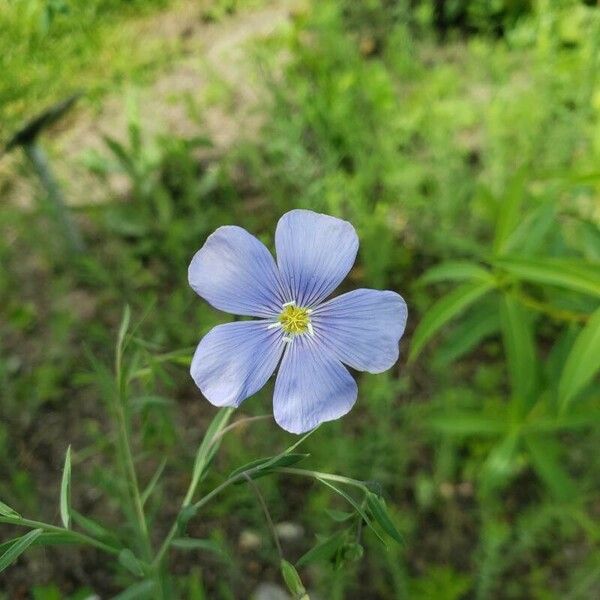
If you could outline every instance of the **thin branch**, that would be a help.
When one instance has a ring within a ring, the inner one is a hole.
[[[245,472],[244,473],[245,479],[247,480],[259,502],[262,508],[277,549],[280,561],[284,559],[282,548],[278,537],[276,529],[264,498],[259,488],[252,478]]]

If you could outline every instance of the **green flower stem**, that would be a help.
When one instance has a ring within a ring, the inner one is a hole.
[[[17,517],[13,517],[0,516],[0,523],[26,527],[33,529],[41,529],[49,533],[59,533],[71,537],[74,541],[94,547],[109,554],[118,555],[120,550],[82,533],[38,521]]]
[[[240,419],[230,424],[217,432],[211,442],[211,446],[222,438],[225,434],[239,426],[260,420],[271,418],[271,415],[259,415],[261,416],[249,417]],[[173,539],[177,532],[177,520],[172,526],[163,543],[154,561],[154,566],[159,566]],[[182,503],[180,512],[189,507],[192,503],[193,498],[196,492],[199,481],[192,479]],[[224,482],[222,489],[225,489],[232,482]],[[221,486],[212,492],[221,491]]]

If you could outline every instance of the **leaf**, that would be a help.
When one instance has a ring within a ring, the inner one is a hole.
[[[522,219],[518,227],[511,236],[507,249],[509,251],[513,250],[520,252],[524,256],[533,254],[539,250],[548,234],[557,222],[557,208],[556,204],[550,201],[537,208]]]
[[[473,307],[465,317],[451,330],[442,343],[436,350],[433,360],[437,366],[442,368],[457,360],[474,349],[480,342],[494,334],[500,329],[500,323],[496,306],[490,306],[488,302],[482,302],[479,306]]]
[[[135,556],[131,550],[127,549],[123,549],[119,554],[118,559],[120,564],[124,567],[135,576],[142,577],[144,574],[144,570],[141,563]]]
[[[73,521],[93,537],[117,548],[120,546],[118,539],[113,532],[110,531],[100,524],[93,520],[81,514],[72,508],[70,512]]]
[[[126,305],[124,309],[123,314],[118,333],[117,341],[117,345],[118,353],[122,352],[124,347],[125,337],[129,328],[131,315],[131,311],[129,305]]]
[[[60,511],[61,519],[65,529],[69,529],[71,520],[70,510],[71,480],[71,446],[69,445],[66,453],[60,489]]]
[[[326,480],[316,476],[316,479],[334,491],[343,498],[350,504],[351,504],[356,511],[385,547],[385,541],[379,533],[374,527],[369,517],[360,505],[348,494],[345,491]]]
[[[562,372],[558,388],[559,405],[561,412],[565,410],[581,390],[589,383],[600,368],[600,307],[592,315],[577,337],[568,356],[567,360]]]
[[[4,503],[0,501],[0,516],[5,516],[17,518],[21,518],[21,515],[18,513],[13,509]]]
[[[167,460],[165,456],[161,462],[153,475],[153,476],[141,495],[142,506],[146,506],[145,505],[155,488],[167,464]]]
[[[208,466],[219,448],[221,440],[220,433],[225,427],[233,414],[234,408],[221,408],[211,422],[198,449],[194,464],[190,489],[195,490],[198,484],[203,477]]]
[[[3,572],[8,567],[22,554],[30,547],[43,532],[43,529],[36,529],[29,532],[15,541],[0,557],[0,572]]]
[[[31,546],[40,546],[63,545],[76,544],[81,543],[69,532],[51,532],[49,533],[43,533],[35,539]],[[0,544],[0,556],[21,539],[21,537],[18,537]]]
[[[559,445],[550,438],[532,435],[525,436],[525,442],[528,449],[532,464],[536,472],[558,501],[562,502],[566,502],[575,497],[576,493],[576,488],[574,483],[567,473],[561,466],[562,461],[560,455],[561,449]]]
[[[343,511],[332,509],[326,509],[325,511],[328,516],[332,519],[337,522],[344,522],[353,517],[354,513]]]
[[[582,261],[555,258],[523,259],[516,257],[507,257],[494,260],[494,265],[507,271],[518,278],[529,282],[559,287],[600,297],[600,277],[598,276],[599,266]]]
[[[282,576],[288,589],[294,596],[294,598],[302,599],[306,598],[308,600],[308,596],[297,571],[294,566],[287,561],[282,559],[280,565]]]
[[[303,555],[296,563],[296,567],[302,567],[315,562],[325,560],[329,560],[335,556],[337,552],[344,542],[346,536],[346,532],[342,531],[331,536],[320,542]]]
[[[446,323],[459,314],[489,291],[493,287],[492,283],[485,281],[465,284],[457,288],[434,304],[425,314],[415,331],[413,335],[409,360],[413,362],[425,345]]]
[[[223,558],[228,558],[226,553],[222,547],[215,541],[208,539],[186,538],[177,538],[173,540],[171,545],[176,548],[183,550],[202,550],[216,554]]]
[[[156,586],[156,582],[152,580],[147,580],[135,584],[129,587],[118,595],[113,597],[112,600],[149,600],[155,597],[152,593]]]
[[[509,374],[512,386],[513,397],[517,399],[521,406],[525,406],[536,388],[537,382],[537,364],[535,344],[533,335],[531,319],[528,310],[512,296],[504,293],[500,300],[500,317],[505,351]]]
[[[367,505],[373,517],[385,532],[393,539],[400,544],[404,543],[402,536],[391,519],[387,511],[387,507],[382,499],[374,493],[368,492],[366,497]]]
[[[417,285],[424,285],[446,281],[471,281],[476,280],[487,281],[491,281],[493,278],[490,272],[481,266],[475,263],[464,261],[449,261],[435,266],[431,268],[417,280]]]
[[[248,473],[248,476],[254,479],[267,475],[275,469],[279,467],[289,467],[301,461],[310,456],[309,454],[293,453],[280,456],[270,457],[256,460],[234,470],[229,476],[229,479],[252,469],[253,473]],[[238,483],[244,483],[243,479]]]

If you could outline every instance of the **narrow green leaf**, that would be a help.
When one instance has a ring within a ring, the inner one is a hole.
[[[500,317],[505,350],[513,395],[522,406],[526,405],[537,385],[537,362],[535,344],[532,325],[530,315],[526,308],[511,295],[503,294],[500,303]]]
[[[117,339],[117,344],[118,354],[121,353],[124,346],[125,340],[126,335],[129,328],[131,316],[131,311],[129,305],[126,305],[123,312],[122,318],[119,329]]]
[[[489,271],[483,267],[475,263],[464,261],[449,261],[435,266],[431,268],[417,280],[417,285],[424,285],[447,281],[492,281],[493,277]]]
[[[436,365],[442,368],[447,366],[473,350],[485,339],[500,331],[500,322],[496,304],[492,306],[487,302],[482,302],[470,310],[466,316],[454,327],[450,331],[441,344],[436,349],[433,359]]]
[[[335,534],[327,538],[320,542],[308,551],[296,562],[296,566],[300,568],[312,563],[320,561],[327,561],[334,557],[344,542],[347,533],[343,531]]]
[[[409,360],[413,361],[428,341],[449,321],[492,289],[493,284],[486,281],[465,284],[457,288],[434,304],[425,314],[413,335]]]
[[[142,506],[144,506],[153,492],[165,468],[167,463],[167,459],[163,458],[150,481],[144,490],[141,495]]]
[[[43,529],[36,529],[29,532],[14,542],[0,557],[0,572],[3,572],[8,567],[22,554],[28,549],[43,532]]]
[[[135,556],[131,550],[127,549],[123,549],[119,554],[118,560],[121,565],[134,575],[141,578],[144,574],[144,570],[141,563]]]
[[[600,368],[600,307],[592,315],[576,339],[570,352],[560,378],[558,390],[560,408],[564,411],[575,397],[593,378]]]
[[[21,515],[18,513],[13,509],[4,503],[0,501],[0,516],[5,516],[17,518],[21,518]]]
[[[156,582],[152,580],[147,580],[134,584],[116,596],[111,599],[114,600],[149,600],[155,598],[154,593],[156,585]]]
[[[200,550],[209,552],[218,555],[223,558],[227,558],[227,555],[222,546],[213,540],[192,538],[175,538],[172,543],[173,547],[183,550]]]
[[[71,446],[69,445],[66,453],[62,477],[60,492],[60,511],[61,519],[65,529],[69,529],[71,520],[70,510],[71,510],[70,504],[71,488]]]
[[[532,435],[525,436],[525,442],[528,449],[532,464],[540,479],[544,482],[556,499],[560,502],[566,502],[573,498],[576,494],[576,488],[573,481],[562,467],[561,450],[560,446],[550,438]]]
[[[320,477],[316,477],[316,479],[334,491],[343,498],[350,504],[351,504],[356,511],[385,547],[385,541],[374,526],[370,518],[359,504],[346,492],[332,483]]]
[[[282,559],[280,565],[282,576],[288,589],[293,595],[294,599],[308,599],[305,588],[295,567],[287,561]]]
[[[524,259],[516,257],[507,257],[494,260],[494,265],[503,269],[522,280],[534,283],[559,287],[600,297],[600,279],[599,274],[600,266],[581,261],[554,258]]]
[[[32,546],[70,545],[79,543],[72,533],[68,532],[51,532],[49,533],[43,533],[37,537],[31,545]],[[22,539],[20,536],[0,544],[0,556],[4,554],[7,550]]]
[[[293,453],[280,456],[270,457],[256,460],[234,470],[229,476],[230,479],[250,469],[255,470],[248,475],[253,479],[267,475],[275,469],[279,467],[288,467],[294,465],[310,456],[309,454]],[[244,483],[243,479],[240,483]]]
[[[600,422],[600,411],[596,410],[587,410],[575,413],[572,411],[558,417],[538,417],[530,422],[526,422],[524,426],[524,431],[539,433],[554,433],[564,431],[576,431],[582,429],[587,429],[595,426],[596,423]]]
[[[220,432],[225,428],[232,416],[234,408],[221,408],[212,420],[200,445],[197,452],[193,469],[191,489],[195,489],[203,477],[207,468],[220,446],[221,441]]]
[[[550,201],[529,213],[525,218],[521,220],[517,228],[511,236],[506,248],[508,252],[517,251],[523,256],[532,255],[539,251],[547,236],[557,222],[557,206],[554,202]]]
[[[344,522],[348,520],[354,516],[354,513],[332,509],[326,509],[325,511],[328,516],[332,519],[337,522]]]
[[[373,517],[385,532],[393,539],[400,544],[404,543],[403,537],[398,530],[389,515],[384,500],[372,492],[367,492],[367,505]]]
[[[120,544],[116,535],[97,522],[71,508],[70,514],[73,522],[83,529],[93,537],[115,548],[119,548]]]

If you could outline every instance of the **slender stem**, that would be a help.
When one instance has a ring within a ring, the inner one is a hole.
[[[136,518],[138,531],[140,536],[140,542],[148,560],[151,555],[151,548],[148,529],[143,507],[143,505],[129,439],[129,435],[125,413],[122,400],[119,394],[115,401],[114,411],[117,423],[118,435],[118,441],[120,460],[127,484],[128,491],[134,514]]]
[[[217,496],[228,487],[239,480],[242,479],[245,474],[254,471],[251,469],[226,480],[193,505],[196,512],[197,511],[210,502],[213,498]],[[153,562],[153,566],[156,567],[160,564],[174,537],[177,532],[178,526],[176,521],[171,528],[159,550]]]
[[[259,488],[249,475],[245,474],[245,477],[258,500],[262,508],[269,528],[276,546],[280,561],[284,560],[283,552],[276,529],[269,510],[264,498]]]
[[[42,529],[47,532],[52,533],[58,533],[67,535],[80,542],[97,548],[103,551],[111,554],[118,555],[120,550],[84,534],[73,530],[68,530],[64,528],[33,520],[21,518],[0,517],[0,522],[2,523],[26,527],[34,529]]]

